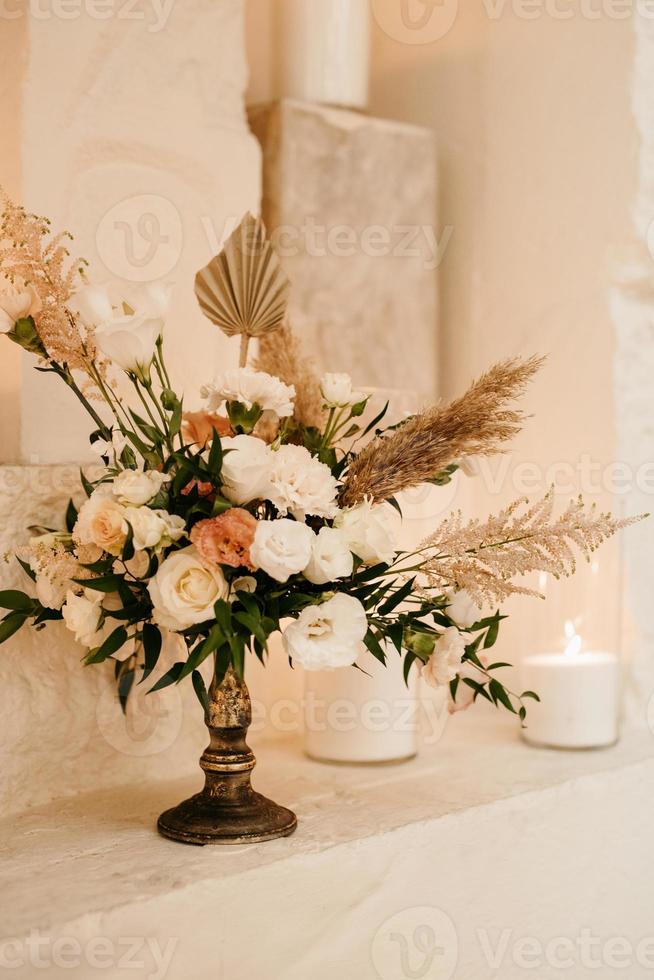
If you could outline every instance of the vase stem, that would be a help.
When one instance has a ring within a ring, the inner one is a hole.
[[[251,784],[251,772],[257,762],[246,740],[247,730],[251,722],[251,702],[246,684],[230,666],[221,683],[211,682],[205,718],[211,739],[200,760],[200,766],[205,774],[205,787],[201,792],[161,815],[158,822],[159,833],[169,838],[191,844],[256,842],[289,835],[295,830],[297,822],[292,811],[279,806],[253,790]]]

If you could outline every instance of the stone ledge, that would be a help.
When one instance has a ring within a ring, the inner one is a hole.
[[[497,975],[485,963],[473,927],[539,937],[576,936],[585,926],[602,936],[650,936],[648,895],[654,867],[650,841],[650,786],[654,771],[654,743],[650,734],[632,733],[613,749],[596,753],[560,753],[529,748],[518,740],[515,727],[490,717],[468,716],[450,725],[443,739],[410,764],[377,768],[323,766],[304,758],[296,741],[269,743],[260,747],[255,787],[299,812],[299,828],[294,838],[238,848],[189,848],[160,839],[153,830],[157,813],[198,787],[198,778],[90,793],[29,811],[1,825],[5,937],[25,937],[35,928],[47,937],[74,937],[83,944],[94,937],[156,937],[157,941],[178,940],[167,980],[211,976],[248,980],[261,978],[366,980],[378,976],[369,957],[378,928],[399,911],[427,906],[443,909],[453,922],[460,941],[457,979],[499,975],[505,980],[525,974],[508,962]],[[118,969],[103,969],[104,978],[122,975]]]

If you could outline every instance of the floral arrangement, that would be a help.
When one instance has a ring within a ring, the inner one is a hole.
[[[86,649],[85,664],[114,661],[119,697],[125,706],[132,685],[154,674],[167,632],[178,635],[183,653],[152,685],[152,691],[190,678],[200,701],[207,706],[207,690],[199,667],[211,657],[216,684],[232,669],[242,679],[250,655],[266,660],[269,637],[280,631],[289,660],[310,670],[353,666],[365,648],[380,661],[403,655],[406,675],[416,663],[429,683],[447,690],[453,711],[481,697],[524,718],[531,692],[512,693],[498,677],[505,664],[489,662],[503,617],[496,604],[515,592],[530,592],[514,580],[537,569],[559,577],[575,570],[574,549],[586,556],[627,522],[587,509],[580,499],[555,519],[552,493],[533,505],[521,499],[486,522],[465,521],[460,513],[444,521],[413,553],[398,551],[389,517],[399,492],[423,483],[444,484],[470,457],[498,453],[522,426],[523,414],[512,405],[539,367],[539,359],[505,361],[491,368],[459,400],[429,408],[395,426],[384,425],[388,406],[369,420],[368,400],[344,373],[317,377],[285,318],[289,285],[259,221],[247,215],[220,253],[196,276],[196,294],[203,313],[227,335],[240,338],[240,367],[222,371],[201,390],[202,410],[186,411],[171,382],[164,354],[164,323],[171,290],[166,285],[89,284],[84,263],[71,261],[65,236],[52,236],[48,222],[6,201],[0,234],[0,332],[38,359],[37,370],[57,375],[74,393],[92,420],[91,442],[102,463],[99,475],[81,477],[87,498],[78,511],[71,501],[63,529],[39,529],[18,559],[34,587],[0,592],[0,643],[28,623],[39,630],[60,619]],[[258,340],[257,361],[249,363],[251,339]]]

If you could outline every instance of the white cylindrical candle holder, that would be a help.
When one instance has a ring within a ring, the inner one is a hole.
[[[306,753],[312,758],[327,762],[354,763],[377,763],[407,760],[416,755],[418,747],[418,674],[413,668],[406,686],[403,675],[403,659],[390,644],[387,648],[387,667],[367,652],[356,661],[361,670],[352,667],[327,671],[305,672],[304,727],[304,744]]]
[[[534,691],[540,696],[540,704],[529,699],[526,727],[523,731],[524,740],[534,745],[556,748],[582,749],[606,747],[617,742],[619,730],[620,674],[619,660],[615,655],[605,652],[588,652],[544,653],[526,657],[521,665],[522,689]]]
[[[278,0],[279,52],[279,80],[282,95],[309,102],[335,105],[352,108],[365,108],[368,101],[370,47],[370,17],[369,0]]]

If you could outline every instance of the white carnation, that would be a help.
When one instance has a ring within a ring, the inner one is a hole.
[[[386,563],[390,564],[394,559],[396,546],[391,525],[384,505],[374,505],[366,500],[355,506],[344,510],[337,514],[334,525],[341,529],[351,550],[366,564]]]
[[[307,525],[283,518],[272,521],[259,521],[255,533],[254,541],[250,548],[250,556],[255,567],[260,568],[277,581],[286,582],[290,576],[300,573],[306,568],[311,558],[314,533]]]
[[[277,508],[282,515],[290,513],[301,521],[308,515],[333,518],[339,510],[336,501],[338,483],[327,466],[311,455],[305,447],[293,445],[285,445],[272,454],[267,497]]]
[[[268,489],[268,481],[272,451],[264,441],[253,436],[241,434],[233,437],[226,437],[221,440],[222,450],[230,450],[224,456],[221,471],[222,493],[235,504],[246,504],[260,497],[266,497]]]
[[[291,385],[287,385],[277,378],[265,372],[257,371],[247,366],[227,371],[211,385],[204,386],[202,390],[203,397],[207,398],[209,411],[216,411],[227,402],[233,401],[241,403],[249,410],[256,404],[264,411],[270,411],[280,418],[289,417],[293,412],[293,401],[295,397],[295,388]]]
[[[154,578],[149,583],[148,588],[154,608],[154,619],[158,624],[171,630],[180,631],[194,625],[214,619],[214,605],[217,600],[228,598],[228,584],[221,570],[218,566],[209,569],[203,565],[193,545],[172,554],[163,562]]]
[[[351,575],[353,570],[353,556],[349,548],[346,538],[340,530],[335,528],[323,527],[315,537],[312,543],[312,554],[310,562],[304,570],[303,574],[309,581],[315,584],[325,584],[331,581]]]
[[[422,666],[421,673],[427,684],[433,687],[440,687],[448,685],[457,675],[460,671],[465,650],[466,642],[464,638],[455,627],[449,627],[437,639],[434,652],[427,663]]]
[[[170,479],[168,475],[155,470],[145,471],[127,469],[123,471],[117,476],[112,485],[112,493],[121,503],[133,505],[138,507],[148,503],[158,494],[161,489]]]
[[[324,670],[352,665],[364,650],[363,640],[368,628],[367,618],[363,605],[355,598],[339,592],[324,604],[307,607],[301,612],[297,620],[290,624],[283,633],[283,644],[288,655],[307,670]]]

